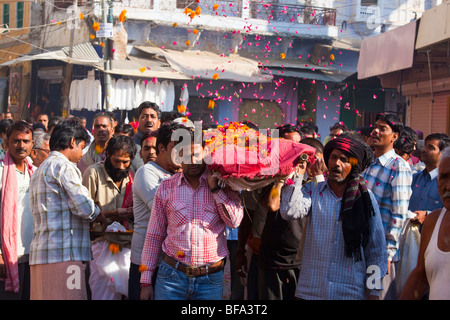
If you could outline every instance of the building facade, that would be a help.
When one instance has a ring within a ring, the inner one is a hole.
[[[196,1],[170,0],[77,1],[77,7],[73,0],[56,0],[32,3],[31,23],[34,27],[29,42],[34,52],[44,55],[29,62],[32,76],[30,81],[36,81],[28,101],[32,105],[37,103],[42,92],[51,92],[56,114],[65,114],[75,110],[83,113],[83,106],[71,107],[69,97],[72,81],[87,78],[89,70],[102,84],[102,108],[110,107],[111,84],[116,85],[118,80],[151,83],[170,82],[170,106],[166,104],[163,110],[185,110],[192,120],[201,120],[211,125],[232,121],[250,120],[266,128],[285,123],[301,123],[310,120],[316,123],[323,138],[328,135],[330,126],[339,121],[346,121],[352,129],[369,123],[378,110],[392,110],[407,115],[402,109],[407,104],[396,89],[386,90],[377,84],[365,86],[354,79],[362,40],[387,32],[418,18],[428,8],[438,4],[430,0],[302,0],[263,1],[259,0],[200,0]],[[112,106],[122,121],[131,121],[134,116],[133,110],[139,100],[125,106],[116,103]],[[50,62],[48,54],[56,48],[65,51],[65,58]],[[8,71],[25,64],[18,61],[7,66]],[[79,48],[77,60],[68,54]],[[98,61],[93,61],[92,48],[98,52]],[[111,79],[105,83],[105,73]],[[96,22],[101,29],[94,28]]]

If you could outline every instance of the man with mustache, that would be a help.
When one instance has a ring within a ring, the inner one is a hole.
[[[411,273],[406,282],[400,295],[400,299],[413,300],[420,300],[428,290],[430,300],[450,300],[450,254],[450,217],[449,213],[450,209],[450,146],[442,151],[438,167],[438,190],[443,202],[443,208],[435,210],[428,215],[424,222],[422,232],[417,266]]]
[[[90,145],[83,157],[78,164],[78,168],[79,168],[82,174],[90,166],[105,159],[105,151],[109,140],[113,137],[114,133],[114,121],[108,113],[102,112],[98,112],[94,117],[93,124],[94,130],[93,134],[94,136],[94,141]]]
[[[0,266],[0,299],[15,299],[28,300],[30,296],[30,280],[29,253],[30,245],[33,234],[33,229],[29,197],[29,189],[30,179],[35,168],[27,158],[30,154],[34,142],[32,127],[24,121],[20,121],[13,124],[7,131],[6,140],[8,148],[4,159],[0,164],[1,217],[0,224],[1,239]]]
[[[410,166],[401,156],[395,153],[394,144],[399,137],[404,127],[397,115],[393,113],[381,113],[376,116],[376,119],[371,136],[372,140],[372,146],[374,149],[375,159],[363,173],[363,177],[367,180],[367,186],[374,194],[379,206],[385,231],[388,256],[388,272],[383,279],[382,285],[384,289],[381,293],[380,299],[396,299],[397,295],[395,282],[398,262],[400,255],[399,248],[401,231],[408,216],[408,207],[411,194],[412,174]]]
[[[412,192],[409,205],[409,209],[414,217],[413,220],[423,224],[426,217],[432,210],[444,207],[438,191],[437,174],[438,176],[438,165],[443,150],[450,145],[450,139],[446,134],[440,133],[434,133],[427,136],[425,140],[425,144],[421,151],[421,160],[426,166],[424,170],[414,174],[412,184],[411,186]]]
[[[239,226],[243,216],[243,210],[238,193],[227,187],[222,189],[218,184],[218,180],[207,168],[203,158],[203,145],[194,141],[194,130],[186,129],[190,136],[190,142],[184,144],[180,152],[182,172],[175,174],[161,182],[154,196],[152,210],[143,248],[141,261],[146,270],[141,273],[141,300],[147,300],[153,297],[153,291],[155,300],[222,300],[224,258],[230,254],[227,247],[226,227],[235,228]],[[157,280],[153,284],[152,277],[160,256],[162,260],[159,266]]]
[[[317,184],[309,183],[302,186],[302,179],[297,179],[294,184],[284,186],[281,197],[280,214],[287,220],[298,219],[309,215],[309,219],[303,248],[302,263],[295,296],[301,299],[377,299],[381,287],[368,285],[366,273],[370,266],[376,266],[378,272],[374,276],[379,284],[387,269],[387,257],[384,230],[378,205],[374,196],[367,187],[361,173],[370,163],[371,157],[368,146],[355,138],[339,137],[328,142],[324,148],[324,158],[329,174],[327,180]],[[303,163],[298,171],[299,175],[304,175],[307,165]]]
[[[176,141],[172,141],[172,135],[176,130],[185,129],[183,125],[175,123],[169,124],[164,124],[156,131],[149,132],[145,133],[143,139],[141,153],[146,149],[148,139],[144,139],[147,136],[151,137],[156,136],[155,146],[157,146],[156,153],[156,159],[153,161],[149,161],[136,172],[133,187],[133,200],[134,208],[133,212],[134,222],[134,229],[131,246],[131,262],[129,274],[128,297],[131,300],[140,300],[140,273],[139,268],[141,264],[141,255],[149,221],[154,198],[156,191],[163,180],[168,178],[181,169],[180,165],[174,162],[172,155],[172,151],[176,145]]]
[[[133,138],[137,146],[137,152],[139,155],[141,148],[141,140],[145,132],[158,130],[161,124],[161,112],[159,106],[153,102],[145,101],[140,104],[137,110],[138,119],[139,125],[137,130]],[[135,172],[142,166],[144,165],[144,160],[140,157],[135,157],[132,163],[132,167]]]
[[[133,211],[132,204],[132,185],[133,181],[131,167],[131,163],[136,154],[136,147],[131,137],[123,135],[117,135],[110,139],[106,148],[106,157],[104,161],[96,163],[87,168],[83,175],[83,184],[88,190],[91,197],[100,209],[108,224],[116,221],[127,227],[132,216]],[[105,276],[100,276],[97,265],[98,259],[106,243],[106,239],[101,237],[94,240],[92,246],[94,258],[91,262],[91,275],[89,281],[93,300],[120,300],[123,296],[114,291],[114,286],[108,286],[109,278]],[[127,246],[131,245],[131,241]]]
[[[142,136],[141,143],[140,156],[144,162],[144,164],[145,164],[151,161],[155,161],[157,157],[157,139],[158,131],[149,131],[145,133],[144,132],[143,138]]]

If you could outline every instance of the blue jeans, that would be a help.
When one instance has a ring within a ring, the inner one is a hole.
[[[175,269],[167,264],[162,262],[159,268],[154,289],[154,300],[222,300],[223,291],[223,270],[215,273],[199,277],[189,277],[184,273]]]

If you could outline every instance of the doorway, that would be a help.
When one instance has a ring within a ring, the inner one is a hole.
[[[276,102],[263,100],[264,101],[250,100],[244,100],[239,109],[239,121],[250,121],[258,125],[259,129],[268,129],[266,128],[274,129],[278,126],[282,124],[282,109]]]

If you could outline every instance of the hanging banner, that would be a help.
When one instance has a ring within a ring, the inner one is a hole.
[[[20,99],[21,85],[21,68],[19,67],[20,68],[15,68],[11,69],[11,70],[9,78],[9,88],[8,107],[11,113],[17,113],[19,110]]]
[[[105,37],[108,38],[113,37],[113,24],[111,23],[99,23],[99,29],[100,30],[96,31],[96,37],[101,38],[101,37]]]

